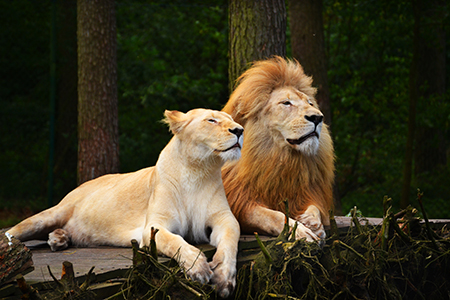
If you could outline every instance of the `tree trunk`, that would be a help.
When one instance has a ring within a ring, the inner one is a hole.
[[[77,184],[77,180],[75,171],[77,167],[77,105],[78,101],[77,84],[77,19],[76,15],[77,9],[77,0],[69,0],[58,2],[57,29],[58,27],[57,38],[58,50],[57,59],[57,67],[58,81],[56,111],[55,162],[54,170],[55,184],[55,199],[60,199],[66,194],[75,188]]]
[[[275,55],[285,57],[286,53],[286,9],[284,0],[229,0],[229,72],[230,92],[234,89],[236,80],[249,66],[253,61],[265,59]]]
[[[78,155],[78,180],[79,184],[102,175],[119,171],[119,147],[118,124],[117,81],[116,27],[115,8],[114,0],[78,0],[78,8],[77,12],[78,26],[78,135],[79,148]]]
[[[318,88],[316,99],[324,115],[324,122],[331,125],[330,93],[329,90],[327,72],[327,59],[325,47],[324,33],[322,12],[323,8],[322,0],[303,0],[305,1],[289,0],[289,13],[292,53],[293,57],[297,59],[303,67],[306,74],[313,77],[313,85]]]
[[[413,55],[410,73],[410,96],[407,143],[406,142],[401,200],[400,204],[402,208],[406,207],[410,202],[413,156],[415,160],[415,175],[434,170],[439,165],[446,165],[445,147],[443,134],[438,125],[434,128],[421,124],[416,129],[417,117],[426,118],[426,108],[435,101],[431,98],[445,94],[445,34],[443,29],[444,11],[444,2],[440,0],[429,1],[415,0],[413,6],[415,23],[414,28]],[[417,107],[424,108],[419,110],[417,115]]]
[[[446,9],[445,8],[445,1],[441,0],[426,1],[422,0],[417,0],[413,2],[415,14],[415,19],[419,24],[417,29],[414,48],[415,52],[416,68],[413,72],[415,83],[412,87],[413,91],[418,97],[418,103],[419,111],[418,120],[423,120],[428,118],[427,108],[439,106],[440,98],[445,94],[446,60],[444,22]],[[441,127],[436,123],[436,119],[431,119],[430,122],[421,122],[416,131],[415,158],[415,171],[416,175],[435,170],[437,166],[446,164],[445,141],[443,132]]]
[[[402,193],[400,204],[402,208],[406,207],[410,202],[413,156],[415,160],[415,175],[434,170],[437,166],[446,164],[445,145],[442,131],[439,126],[431,127],[421,123],[416,130],[417,117],[423,119],[427,117],[426,108],[432,105],[434,101],[440,101],[432,98],[442,96],[445,92],[445,34],[443,28],[444,17],[443,13],[444,2],[440,0],[429,1],[415,0],[413,6],[415,23],[414,28],[413,55],[410,73],[410,96],[407,143],[406,144],[403,175]],[[417,107],[421,108],[418,116]]]
[[[291,37],[292,56],[300,62],[306,74],[313,77],[313,85],[318,88],[316,99],[324,116],[324,122],[331,126],[332,116],[330,102],[330,94],[328,82],[327,67],[327,58],[325,45],[323,19],[323,5],[322,0],[305,0],[301,1],[293,0],[289,0],[289,22]],[[337,185],[333,190],[335,206],[335,214],[338,215],[342,214],[342,208]]]

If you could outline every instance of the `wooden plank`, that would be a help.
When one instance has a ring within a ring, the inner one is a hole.
[[[338,228],[342,228],[349,227],[353,226],[352,222],[351,217],[337,216],[335,218]],[[364,225],[368,224],[369,225],[381,225],[383,218],[370,218],[372,217],[367,218],[363,217],[365,218],[358,218],[361,224]],[[430,219],[430,224],[434,225],[441,226],[445,224],[450,224],[450,219]],[[422,222],[424,222],[423,219]],[[328,229],[330,228],[325,228]]]
[[[84,276],[92,266],[95,266],[94,273],[99,274],[117,271],[122,274],[124,270],[132,267],[132,252],[131,248],[106,247],[86,248],[70,248],[63,251],[52,252],[45,242],[39,241],[31,241],[25,243],[32,251],[35,270],[24,277],[30,283],[36,282],[53,281],[47,269],[47,265],[49,265],[55,277],[59,279],[61,275],[62,265],[63,261],[69,261],[73,264],[76,277]],[[239,258],[241,262],[248,261],[259,248],[253,235],[242,235],[240,239],[239,248]],[[337,216],[336,220],[338,227],[342,228],[352,226],[351,218]],[[371,225],[378,225],[382,223],[382,218],[361,218],[361,224],[365,225],[366,221]],[[215,249],[211,245],[200,245],[198,247],[209,257],[213,256]],[[450,220],[429,220],[433,223],[440,224],[446,223],[450,224]],[[274,237],[260,236],[261,240],[266,243],[272,241]]]
[[[48,271],[47,266],[49,266],[54,276],[59,279],[61,277],[62,265],[63,261],[70,261],[74,267],[75,276],[78,277],[87,274],[91,267],[95,266],[94,272],[97,274],[122,269],[127,269],[131,267],[132,263],[132,253],[131,248],[105,247],[87,248],[74,248],[72,247],[62,251],[52,252],[49,247],[43,247],[42,241],[31,241],[25,243],[32,251],[35,270],[24,276],[28,283],[47,281],[53,281]]]

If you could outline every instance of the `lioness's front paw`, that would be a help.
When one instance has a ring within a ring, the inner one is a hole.
[[[203,253],[199,252],[192,257],[188,261],[184,262],[183,266],[186,270],[187,275],[192,279],[201,283],[205,284],[209,282],[213,274],[213,273],[207,261],[206,257]]]
[[[212,283],[215,287],[218,294],[221,298],[226,298],[230,296],[234,289],[236,284],[236,261],[232,260],[227,263],[223,261],[222,255],[217,252],[212,261],[209,264],[213,272],[213,276],[211,280]]]

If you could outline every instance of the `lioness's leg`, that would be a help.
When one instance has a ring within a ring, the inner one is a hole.
[[[8,233],[12,235],[18,239],[23,242],[29,240],[37,239],[38,240],[47,240],[48,234],[56,229],[61,228],[66,224],[72,213],[72,210],[67,208],[63,206],[58,205],[40,213],[30,217],[24,220],[15,226],[8,230]]]
[[[49,246],[50,246],[52,251],[64,250],[65,249],[69,246],[70,240],[70,234],[66,231],[62,229],[57,229],[55,230],[49,234],[49,237],[47,242]]]
[[[216,287],[217,291],[222,298],[228,297],[232,292],[236,284],[236,261],[240,231],[239,224],[232,214],[230,213],[222,217],[215,217],[211,235],[211,245],[216,246],[217,250],[212,260],[209,264],[213,272],[212,282]]]
[[[208,283],[212,276],[212,272],[208,264],[206,256],[197,248],[186,242],[180,235],[174,234],[162,226],[155,225],[151,226],[159,230],[156,235],[155,238],[158,251],[166,256],[175,258],[178,262],[186,271],[189,277],[204,284]],[[149,244],[150,238],[150,227],[147,227],[144,231],[143,238],[141,242],[141,247]]]

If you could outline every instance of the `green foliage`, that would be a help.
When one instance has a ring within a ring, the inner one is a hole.
[[[2,182],[0,186],[0,204],[7,205],[5,199],[28,199],[42,194],[45,182],[44,169],[48,148],[47,144],[48,132],[47,126],[49,109],[48,104],[49,100],[49,42],[50,4],[24,0],[20,0],[9,3],[0,2],[0,40],[3,44],[0,48],[0,139],[0,177]]]
[[[160,152],[171,137],[166,126],[160,123],[165,109],[174,109],[185,111],[197,107],[220,109],[228,99],[227,54],[227,2],[222,0],[212,1],[125,1],[117,1],[118,81],[120,149],[121,171],[126,172],[154,165]],[[1,21],[0,38],[7,47],[0,47],[1,78],[0,95],[1,106],[0,115],[0,207],[31,206],[37,210],[44,209],[47,192],[49,117],[49,108],[50,2],[39,3],[26,0],[20,0],[1,4]],[[55,185],[69,179],[55,177]],[[41,203],[38,207],[33,203]]]
[[[337,182],[344,213],[356,204],[369,216],[382,216],[382,208],[375,203],[386,194],[392,195],[395,207],[399,207],[402,178],[403,162],[406,142],[409,93],[409,71],[412,59],[413,31],[414,23],[410,1],[339,1],[331,0],[324,2],[325,12],[324,19],[329,61],[329,79],[333,114],[332,127],[337,158]],[[431,122],[448,133],[449,126],[448,95],[445,101],[432,101],[434,108],[430,107],[428,99],[418,106],[418,127],[425,121]],[[447,185],[444,181],[433,181],[441,186],[432,186],[417,179],[412,183],[424,190],[426,184],[426,194]],[[448,211],[436,210],[436,218],[448,218]],[[428,175],[437,180],[438,172]],[[449,195],[448,191],[439,197]],[[448,174],[448,166],[444,172]]]
[[[214,291],[212,286],[200,283],[189,279],[182,268],[178,265],[177,261],[173,258],[163,263],[158,260],[154,233],[152,228],[151,246],[140,248],[136,240],[132,240],[133,256],[133,266],[127,273],[127,278],[123,285],[122,290],[111,298],[115,299],[117,298],[124,299],[216,299]]]
[[[125,1],[118,4],[119,107],[121,142],[121,161],[123,171],[134,170],[154,164],[160,152],[170,138],[167,128],[159,122],[165,109],[186,111],[198,107],[220,109],[228,98],[227,81],[227,16],[226,1],[215,1],[196,3],[184,1],[176,1],[171,3],[154,1],[149,4],[135,1]]]
[[[240,267],[238,271],[236,289],[229,299],[418,299],[447,299],[450,292],[450,283],[447,279],[450,275],[450,247],[449,232],[446,226],[435,224],[435,226],[415,216],[419,211],[411,207],[394,214],[390,198],[386,197],[380,206],[384,207],[384,216],[381,226],[369,225],[367,220],[359,214],[356,207],[351,211],[352,226],[347,228],[332,226],[325,244],[322,249],[317,243],[309,243],[302,240],[295,240],[295,230],[286,226],[281,234],[268,245],[264,245],[255,235],[261,250],[254,259]],[[149,249],[139,249],[136,241],[133,251],[133,267],[130,271],[121,293],[127,299],[147,298],[152,299],[165,299],[169,297],[208,299],[217,299],[217,295],[211,290],[211,286],[199,284],[187,279],[173,259],[167,266],[157,262]],[[417,204],[422,208],[422,216],[426,216],[421,203],[423,194],[419,193]],[[330,223],[334,224],[334,216],[331,216]]]
[[[400,196],[407,127],[409,92],[409,71],[412,59],[414,18],[410,1],[396,1],[324,0],[324,21],[333,119],[331,127],[337,156],[337,190],[342,202],[342,212],[346,213],[356,204],[366,216],[381,216],[383,211],[378,202],[386,194],[392,195],[394,207],[398,208]],[[166,126],[160,123],[165,109],[188,110],[197,107],[220,109],[228,100],[228,31],[227,0],[194,1],[180,0],[162,1],[122,0],[116,2],[118,61],[119,124],[121,172],[132,171],[155,164],[160,152],[171,137]],[[45,203],[48,159],[50,3],[25,0],[0,3],[0,38],[6,47],[1,47],[0,120],[0,207],[29,206],[44,208]],[[449,166],[442,166],[439,170],[413,177],[411,196],[418,186],[428,195],[427,205],[431,218],[447,218],[449,214],[448,197],[450,193]],[[417,126],[443,129],[447,150],[450,139],[450,88],[442,98],[421,99],[418,104]],[[68,178],[55,178],[55,186],[61,185]],[[447,74],[450,74],[450,55],[447,55]],[[449,33],[450,23],[447,17],[444,29]],[[447,49],[450,49],[450,39],[447,38]],[[450,87],[450,75],[446,85]]]
[[[385,217],[382,226],[365,225],[360,223],[365,218],[356,216],[357,208],[353,210],[352,218],[354,226],[330,232],[326,243],[322,250],[316,243],[307,243],[302,240],[292,241],[283,233],[273,242],[264,249],[269,254],[260,253],[251,264],[245,266],[239,270],[238,286],[233,299],[265,299],[269,298],[288,299],[426,299],[447,299],[450,288],[448,280],[450,263],[450,242],[448,238],[448,230],[445,226],[434,230],[429,226],[419,223],[419,219],[413,215],[418,211],[410,207],[394,216],[391,207],[386,207]],[[271,258],[270,263],[267,259],[268,254]]]

